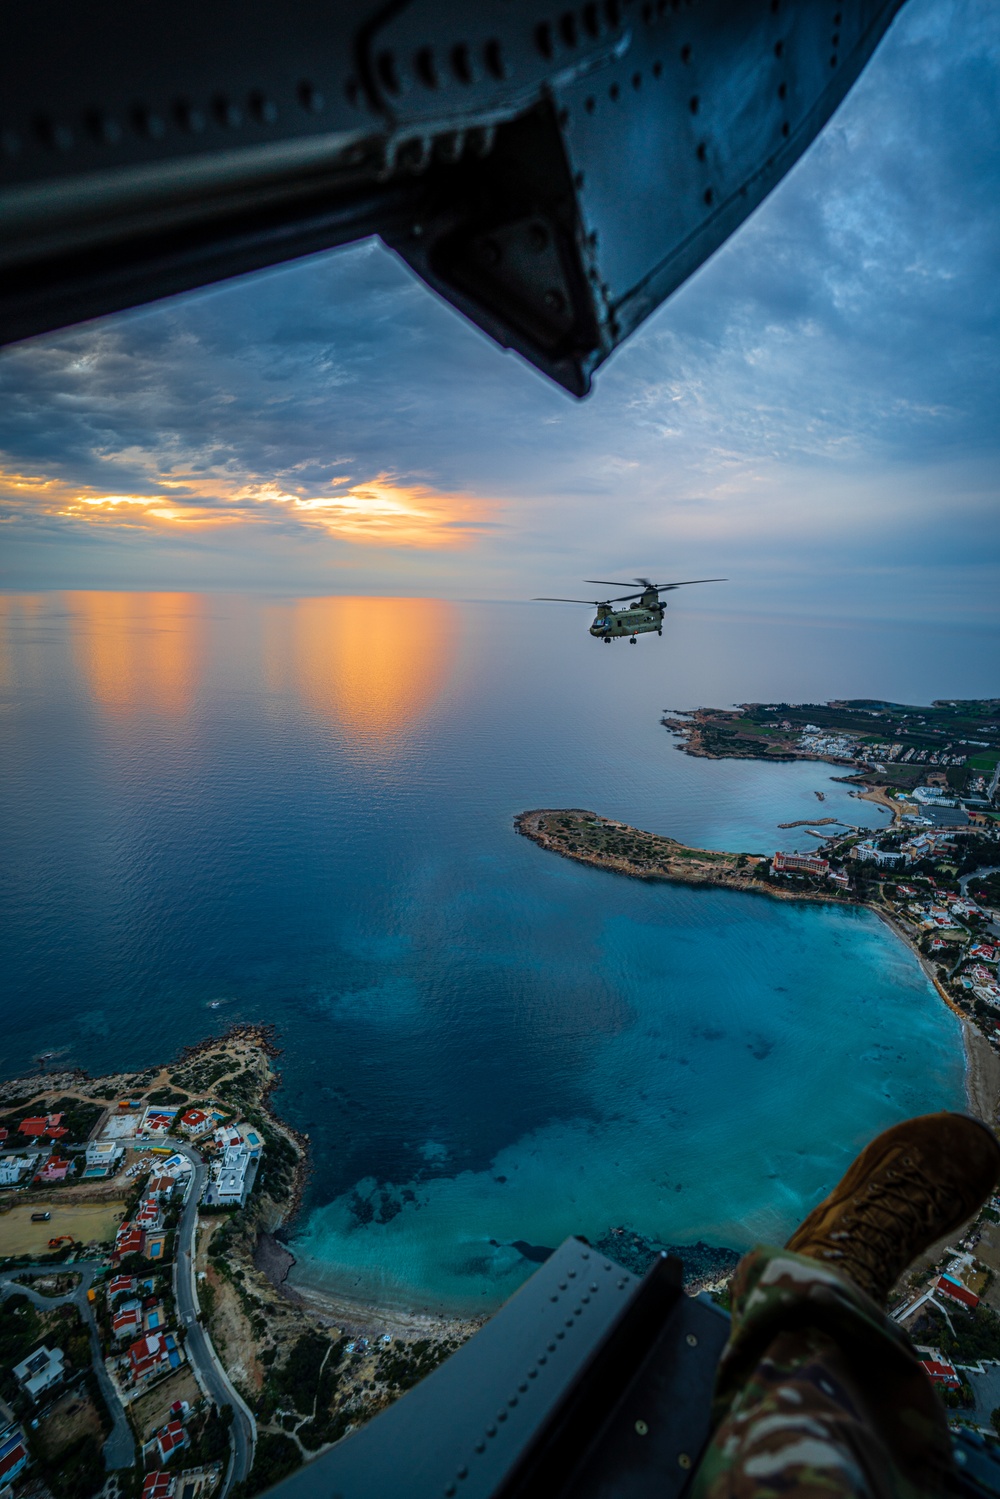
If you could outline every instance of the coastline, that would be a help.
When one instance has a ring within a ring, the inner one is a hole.
[[[758,877],[758,868],[770,861],[762,854],[722,852],[685,845],[665,835],[652,834],[587,810],[577,809],[533,809],[515,815],[514,830],[546,850],[579,863],[651,882],[659,881],[695,886],[709,885],[778,900],[860,906],[867,904],[833,889],[795,890],[766,883]],[[580,848],[551,823],[550,819],[575,819],[567,833],[578,836],[583,825],[595,825],[599,837],[623,838],[642,858],[630,858],[604,848]]]
[[[99,1137],[110,1119],[124,1109],[140,1118],[146,1108],[218,1110],[218,1117],[249,1122],[264,1142],[261,1163],[242,1207],[202,1209],[195,1217],[193,1232],[194,1310],[214,1356],[256,1422],[257,1436],[282,1437],[286,1430],[279,1413],[288,1399],[286,1369],[318,1346],[325,1374],[321,1402],[313,1386],[295,1440],[302,1457],[313,1457],[391,1403],[397,1394],[435,1367],[481,1326],[486,1317],[446,1317],[361,1301],[287,1283],[295,1257],[277,1236],[299,1212],[310,1168],[308,1137],[283,1121],[271,1102],[281,1079],[273,1063],[280,1055],[272,1026],[242,1023],[182,1050],[174,1061],[161,1066],[94,1077],[76,1068],[0,1082],[0,1114],[9,1111],[14,1122],[25,1113],[73,1103],[87,1110],[86,1132],[74,1148]],[[125,1152],[112,1177],[94,1182],[82,1179],[30,1191],[31,1208],[52,1207],[90,1225],[95,1205],[104,1205],[99,1237],[75,1244],[75,1251],[113,1265],[113,1238],[127,1200],[139,1200],[139,1166],[174,1148],[196,1155],[200,1141],[162,1128],[151,1138],[122,1133]],[[23,1189],[0,1191],[0,1260],[21,1252],[3,1248],[3,1223],[8,1210],[26,1207]]]
[[[887,912],[874,906],[868,906],[915,956],[924,974],[942,1000],[956,1016],[960,1023],[965,1057],[965,1090],[969,1112],[995,1128],[1000,1116],[1000,1057],[979,1030],[972,1024],[943,987],[924,955],[910,937]]]
[[[960,1021],[965,1059],[965,1090],[969,1111],[994,1127],[1000,1115],[1000,1056],[947,992],[924,954],[889,912],[874,903],[830,891],[781,889],[765,884],[749,869],[767,861],[760,855],[723,853],[686,846],[664,835],[649,834],[585,809],[531,809],[514,817],[515,830],[548,851],[578,862],[631,878],[696,886],[710,886],[782,900],[833,904],[868,910],[878,917],[911,952],[936,993]],[[572,842],[584,825],[593,826],[595,839],[607,836],[632,848],[633,858],[601,847],[582,848]],[[869,799],[882,802],[878,787]]]

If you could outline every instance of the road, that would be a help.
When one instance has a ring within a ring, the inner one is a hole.
[[[136,1454],[132,1432],[125,1412],[104,1363],[93,1306],[86,1296],[98,1269],[95,1264],[84,1261],[66,1265],[51,1264],[23,1266],[0,1275],[0,1300],[17,1293],[24,1294],[36,1305],[48,1309],[70,1302],[76,1305],[87,1325],[90,1338],[93,1368],[113,1423],[112,1430],[103,1447],[105,1467],[108,1471],[130,1467],[136,1462]],[[15,1276],[51,1275],[61,1270],[81,1274],[81,1283],[74,1291],[58,1297],[45,1296],[15,1282]]]
[[[967,894],[969,883],[978,878],[982,878],[991,874],[1000,873],[1000,866],[989,866],[980,868],[960,878],[959,883],[960,891],[964,898]],[[988,920],[987,924],[990,934],[995,938],[1000,937],[1000,922]]]
[[[176,1150],[187,1158],[193,1169],[178,1228],[174,1270],[174,1289],[179,1325],[185,1330],[188,1359],[200,1383],[219,1408],[228,1404],[235,1412],[231,1428],[231,1459],[220,1497],[225,1499],[232,1484],[247,1478],[252,1464],[256,1437],[256,1425],[253,1415],[231,1382],[200,1319],[195,1267],[195,1242],[199,1202],[208,1171],[198,1154],[191,1147],[171,1141]]]

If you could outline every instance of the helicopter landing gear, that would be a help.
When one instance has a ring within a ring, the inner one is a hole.
[[[603,643],[611,643],[611,636],[607,635],[603,636]]]
[[[634,636],[630,638],[630,644],[634,645],[637,644],[637,638],[638,637]]]

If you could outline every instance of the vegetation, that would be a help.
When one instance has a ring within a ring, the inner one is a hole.
[[[437,1367],[459,1346],[458,1342],[446,1342],[434,1343],[427,1339],[422,1339],[410,1344],[401,1343],[392,1345],[391,1349],[380,1357],[377,1368],[378,1379],[393,1391],[402,1392],[417,1384]]]
[[[951,1321],[954,1327],[954,1335],[943,1318],[937,1318],[937,1329],[940,1349],[950,1361],[966,1364],[975,1363],[983,1359],[1000,1360],[1000,1316],[981,1302],[974,1314],[957,1310],[950,1310]]]
[[[12,1368],[44,1341],[45,1321],[42,1315],[25,1295],[13,1294],[0,1303],[0,1396],[14,1403],[19,1399],[19,1387],[11,1372]]]
[[[290,1436],[274,1433],[264,1433],[259,1436],[256,1446],[254,1463],[249,1477],[242,1483],[234,1486],[231,1491],[232,1499],[248,1499],[279,1482],[297,1469],[303,1462],[302,1454],[296,1442]]]
[[[229,1447],[229,1429],[234,1418],[233,1408],[227,1404],[218,1410],[214,1405],[194,1416],[188,1424],[189,1447],[184,1455],[184,1465],[189,1468],[226,1461]]]
[[[182,1088],[189,1092],[207,1092],[224,1076],[232,1070],[232,1064],[228,1058],[222,1061],[200,1056],[193,1059],[191,1063],[171,1074],[170,1081],[173,1087]]]
[[[19,1126],[23,1119],[44,1114],[62,1114],[61,1125],[69,1131],[63,1139],[66,1143],[85,1143],[102,1112],[101,1105],[92,1102],[63,1097],[52,1103],[36,1103],[27,1106],[23,1102],[0,1117],[0,1122],[12,1135],[16,1134]]]
[[[47,1486],[55,1499],[89,1499],[102,1489],[106,1476],[100,1439],[90,1432],[54,1451],[47,1449],[44,1440],[37,1433],[32,1444],[32,1451]]]
[[[223,1080],[218,1087],[219,1096],[233,1107],[244,1110],[251,1106],[256,1097],[259,1086],[258,1076],[254,1071],[248,1068],[234,1077]]]
[[[299,1338],[282,1367],[273,1373],[273,1385],[283,1404],[288,1404],[303,1414],[311,1413],[316,1402],[319,1377],[331,1351],[331,1341],[317,1333],[308,1333]]]

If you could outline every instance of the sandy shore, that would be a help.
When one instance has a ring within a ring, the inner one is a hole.
[[[970,1111],[992,1126],[996,1126],[1000,1112],[1000,1056],[993,1049],[979,1030],[967,1020],[963,1019],[962,1026],[966,1057],[966,1091]]]
[[[868,801],[891,811],[894,825],[902,825],[902,814],[898,803],[888,796],[884,788],[880,786],[866,786],[864,790],[858,793],[858,799]]]
[[[312,1315],[335,1324],[349,1334],[374,1339],[388,1332],[394,1338],[412,1341],[420,1338],[439,1339],[465,1339],[480,1328],[488,1319],[486,1315],[464,1319],[426,1313],[399,1307],[385,1306],[330,1293],[308,1285],[283,1286],[284,1292],[309,1311]]]
[[[374,1338],[388,1332],[394,1337],[406,1339],[467,1337],[486,1321],[486,1317],[461,1318],[404,1308],[380,1305],[375,1302],[331,1292],[321,1287],[289,1281],[289,1274],[296,1262],[294,1254],[271,1234],[261,1233],[254,1256],[254,1266],[284,1298],[323,1322],[338,1326],[351,1335]]]
[[[1000,1057],[977,1027],[970,1022],[941,984],[932,965],[905,931],[885,912],[870,906],[899,940],[907,946],[919,963],[923,972],[942,1000],[957,1016],[961,1025],[966,1064],[965,1071],[965,1089],[969,1111],[994,1127],[1000,1115]]]

